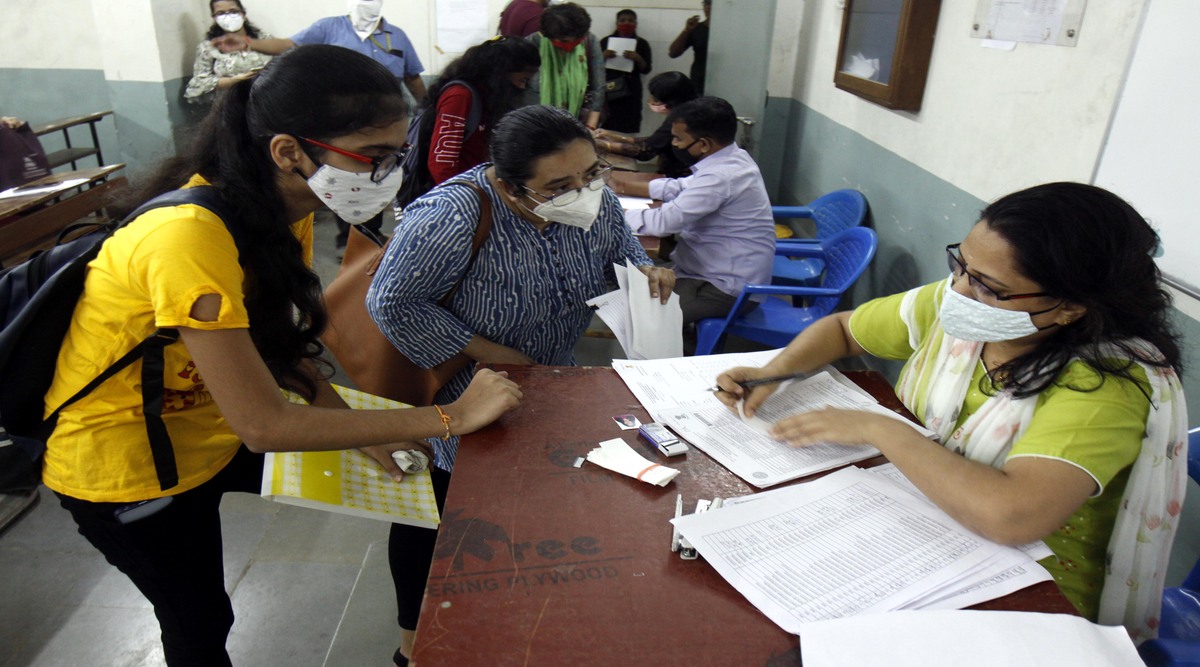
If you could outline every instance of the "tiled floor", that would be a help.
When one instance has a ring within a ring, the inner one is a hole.
[[[398,643],[395,602],[386,557],[388,524],[273,503],[251,495],[228,495],[222,505],[226,579],[237,618],[227,645],[235,664],[259,667],[386,666]],[[74,524],[52,494],[43,487],[40,502],[0,535],[0,667],[141,667],[163,665],[156,618],[142,595],[75,531]],[[326,280],[336,272],[332,222],[320,221],[316,228],[316,268]],[[591,365],[607,365],[620,351],[614,340],[588,337],[579,346],[579,362]]]

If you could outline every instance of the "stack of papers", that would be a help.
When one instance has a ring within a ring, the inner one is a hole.
[[[640,455],[621,439],[619,438],[600,442],[598,447],[590,451],[586,457],[588,461],[612,471],[642,481],[659,486],[664,486],[676,477],[680,471],[648,460]]]
[[[929,437],[933,434],[885,408],[835,369],[828,367],[809,378],[784,384],[763,404],[754,418],[748,420],[735,414],[720,402],[710,390],[721,372],[735,366],[762,366],[778,354],[779,350],[647,361],[614,360],[614,368],[654,419],[666,424],[687,442],[694,445],[752,485],[763,488],[873,457],[879,453],[875,448],[827,443],[795,448],[767,436],[770,425],[787,416],[831,406],[873,412],[900,420]]]
[[[958,609],[998,597],[1051,577],[1026,551],[993,543],[966,529],[932,504],[881,475],[850,467],[814,481],[727,502],[721,509],[673,519],[676,528],[720,574],[771,620],[789,632],[800,634],[805,624],[823,620],[906,609]]]
[[[673,292],[665,305],[659,298],[651,296],[648,277],[627,259],[627,266],[613,265],[620,289],[591,299],[585,303],[597,309],[597,315],[608,325],[627,354],[634,359],[659,359],[683,356],[683,318],[678,295]]]

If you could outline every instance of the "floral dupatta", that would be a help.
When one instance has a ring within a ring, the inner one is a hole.
[[[1106,575],[1101,595],[1098,622],[1108,625],[1123,624],[1136,643],[1157,636],[1164,578],[1187,483],[1187,415],[1181,384],[1174,370],[1140,363],[1147,377],[1150,390],[1150,408],[1141,450],[1133,465],[1106,552]],[[939,434],[942,445],[972,460],[998,468],[1003,467],[1013,444],[1022,437],[1033,417],[1037,396],[1017,399],[1003,390],[990,398],[956,430],[956,424],[984,344],[957,339],[945,333],[938,321],[922,342],[914,318],[917,289],[904,295],[900,310],[915,351],[899,377],[897,392],[902,401],[927,427]],[[1133,342],[1152,357],[1162,355],[1142,340]],[[1114,358],[1125,357],[1125,353],[1113,346]]]

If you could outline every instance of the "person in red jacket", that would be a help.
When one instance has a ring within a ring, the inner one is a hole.
[[[422,137],[430,137],[421,144],[429,148],[425,163],[434,186],[477,165],[489,160],[488,141],[491,126],[503,115],[520,104],[521,93],[541,66],[537,48],[526,40],[503,37],[496,37],[469,49],[459,58],[446,67],[430,89],[427,108],[433,112],[422,113]],[[473,105],[477,105],[477,121],[474,128],[467,127]]]

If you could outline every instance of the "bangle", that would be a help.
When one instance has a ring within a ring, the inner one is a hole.
[[[443,411],[443,410],[440,406],[435,404],[434,406],[439,415],[446,433],[442,437],[443,440],[448,440],[451,436],[451,431],[450,427],[451,417]]]

